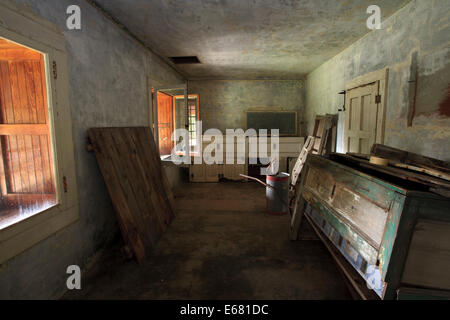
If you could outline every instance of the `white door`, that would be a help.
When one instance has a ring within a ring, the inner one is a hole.
[[[345,152],[369,154],[372,146],[376,141],[377,133],[377,127],[378,107],[379,101],[377,101],[378,91],[378,82],[373,83],[353,89],[347,91],[346,98],[345,124],[344,135],[344,140]]]

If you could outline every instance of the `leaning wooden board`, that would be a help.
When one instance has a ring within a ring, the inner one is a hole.
[[[135,254],[137,260],[141,261],[162,235],[174,217],[174,199],[157,150],[151,130],[147,127],[130,127],[126,128],[89,128],[89,138],[118,218],[120,228],[125,241]]]

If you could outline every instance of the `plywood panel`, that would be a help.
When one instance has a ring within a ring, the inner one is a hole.
[[[93,146],[100,169],[104,178],[117,215],[124,239],[133,251],[139,262],[149,253],[175,216],[172,193],[165,172],[162,168],[161,163],[150,128],[139,127],[141,128],[95,128],[89,129],[89,137]]]

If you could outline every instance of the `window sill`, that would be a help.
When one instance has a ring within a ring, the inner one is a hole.
[[[23,252],[34,245],[73,223],[78,220],[78,205],[72,207],[65,210],[61,210],[59,205],[56,206],[21,221],[20,222],[0,230],[0,264]]]

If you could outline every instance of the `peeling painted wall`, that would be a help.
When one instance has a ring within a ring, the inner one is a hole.
[[[159,84],[176,84],[183,82],[182,78],[163,62],[121,30],[85,1],[71,0],[46,1],[38,0],[23,0],[15,2],[25,11],[31,11],[54,23],[64,31],[67,46],[70,90],[70,99],[72,118],[80,211],[80,217],[78,221],[5,263],[0,266],[0,299],[19,298],[23,299],[36,298],[42,299],[59,297],[66,289],[66,266],[74,264],[85,267],[98,251],[109,243],[119,232],[114,211],[98,167],[94,155],[86,152],[85,146],[88,128],[108,126],[145,126],[149,124],[149,108],[147,90],[147,75]],[[72,4],[80,5],[82,13],[82,31],[70,31],[66,29],[66,8]]]
[[[385,144],[399,148],[444,160],[450,160],[450,120],[448,112],[448,89],[450,81],[450,7],[447,0],[415,0],[389,18],[382,22],[382,29],[373,31],[315,70],[307,76],[306,87],[306,110],[307,132],[312,133],[315,114],[336,113],[343,104],[343,97],[337,93],[345,88],[345,83],[354,78],[385,67],[389,67],[389,78],[386,121]],[[412,126],[407,128],[408,95],[411,56],[414,51],[418,51],[418,85],[416,111]],[[339,152],[343,150],[343,133],[344,114],[340,112],[338,143]]]
[[[296,110],[298,113],[298,127],[301,134],[304,127],[301,124],[303,118],[304,104],[304,80],[216,80],[206,81],[188,81],[189,93],[199,94],[200,106],[200,117],[203,123],[203,131],[213,127],[221,130],[224,134],[226,129],[246,128],[245,111],[254,110]]]

